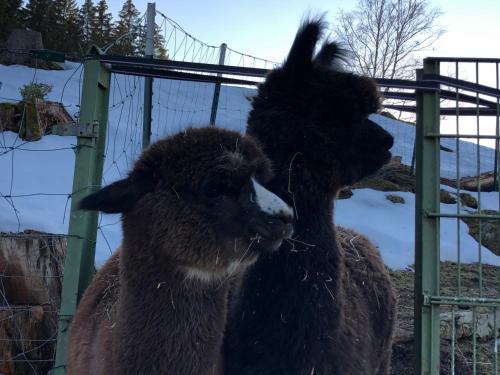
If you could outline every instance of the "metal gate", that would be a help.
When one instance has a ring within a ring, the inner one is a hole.
[[[418,374],[499,374],[498,356],[500,319],[500,272],[490,264],[500,264],[500,199],[498,173],[499,155],[499,116],[500,112],[499,69],[500,59],[431,58],[424,60],[424,68],[417,73],[425,88],[417,89],[417,129],[416,148],[417,166],[415,290],[415,345]],[[454,231],[454,243],[443,243],[442,234],[446,231]],[[441,202],[446,193],[456,200],[456,205],[447,205]],[[469,236],[476,240],[471,247]]]

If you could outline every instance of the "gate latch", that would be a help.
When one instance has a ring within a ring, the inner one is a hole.
[[[56,124],[52,126],[52,134],[62,136],[74,136],[88,138],[98,138],[98,121],[94,121],[90,123],[72,123]]]

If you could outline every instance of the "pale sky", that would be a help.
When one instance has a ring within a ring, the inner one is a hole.
[[[307,12],[318,13],[327,12],[327,18],[332,24],[339,9],[349,10],[356,4],[356,0],[253,0],[249,1],[233,0],[173,0],[156,2],[157,9],[180,24],[183,28],[197,38],[211,45],[219,45],[224,42],[232,48],[241,52],[279,62],[284,59],[302,17]],[[441,23],[447,31],[436,44],[433,51],[428,51],[425,55],[442,56],[486,57],[500,57],[500,0],[430,0],[431,4],[440,8],[443,12]],[[110,10],[115,18],[123,3],[123,0],[107,0]],[[147,7],[147,0],[134,0],[134,4],[143,14]]]

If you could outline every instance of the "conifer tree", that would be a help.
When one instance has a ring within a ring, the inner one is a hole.
[[[6,40],[12,30],[20,25],[20,12],[22,0],[0,0],[0,41]]]
[[[83,47],[81,43],[82,37],[82,26],[78,8],[75,0],[54,0],[53,4],[55,8],[54,11],[57,14],[52,23],[52,28],[49,34],[53,45],[55,49],[66,52],[70,52],[83,53]]]
[[[167,59],[168,58],[167,51],[165,48],[165,39],[163,35],[159,26],[155,25],[154,45],[155,51],[155,57],[163,59]]]
[[[23,26],[32,30],[40,32],[43,38],[44,47],[49,48],[53,48],[49,35],[51,27],[55,20],[57,15],[55,9],[54,2],[50,0],[29,0],[24,9],[23,10],[22,21]]]
[[[165,40],[160,28],[158,25],[155,25],[154,40],[154,57],[162,59],[167,59],[167,52],[165,48]],[[138,52],[142,57],[145,53],[146,39],[146,26],[141,27],[140,31],[138,47],[139,51]]]
[[[97,10],[92,1],[93,0],[85,0],[80,10],[80,20],[82,27],[82,41],[86,49],[92,42],[95,42],[97,23],[97,16],[96,14]]]
[[[105,0],[100,0],[97,6],[96,23],[93,33],[95,36],[94,42],[99,46],[102,47],[111,41],[112,25],[112,15],[107,11],[108,7]]]
[[[131,0],[125,0],[122,8],[119,13],[119,19],[115,25],[112,37],[115,40],[120,39],[113,48],[111,52],[122,55],[136,55],[140,54],[140,42],[139,37],[141,32],[139,22],[139,17],[140,13]]]

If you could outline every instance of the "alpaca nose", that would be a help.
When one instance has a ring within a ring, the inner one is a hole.
[[[379,125],[371,120],[367,119],[366,122],[367,127],[369,130],[368,135],[374,144],[382,147],[387,150],[391,149],[394,143],[394,139],[392,135]]]
[[[381,137],[380,144],[388,150],[391,149],[394,143],[394,139],[393,136],[382,128],[380,126],[381,132]]]
[[[272,217],[280,218],[284,221],[292,222],[294,216],[293,211],[284,201],[275,194],[265,188],[256,181],[252,179],[253,186],[255,193],[256,202],[261,211]]]

